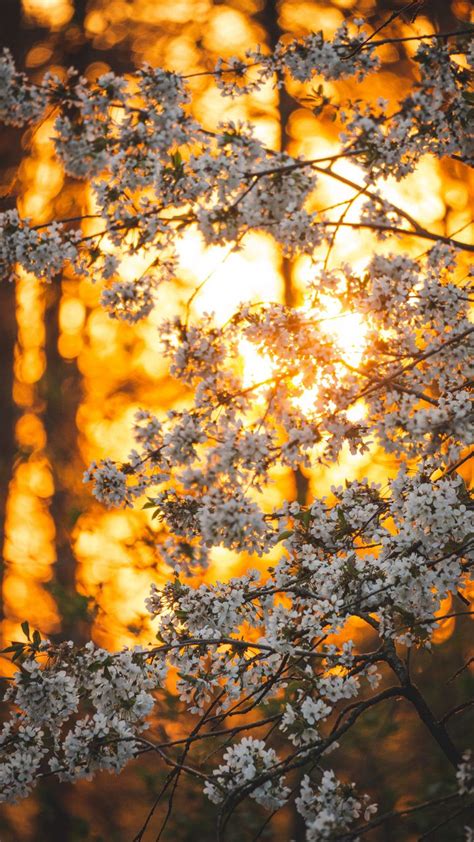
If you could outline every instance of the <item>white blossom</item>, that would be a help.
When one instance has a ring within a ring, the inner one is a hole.
[[[377,805],[370,803],[369,797],[365,795],[361,798],[357,797],[354,788],[354,784],[348,785],[342,784],[336,777],[332,770],[328,770],[323,773],[321,783],[315,791],[312,787],[309,776],[304,776],[299,797],[296,800],[297,809],[305,819],[307,831],[306,838],[309,842],[322,842],[322,840],[332,840],[345,831],[353,827],[354,823],[362,816],[366,822],[377,810]]]
[[[474,794],[474,764],[472,760],[472,752],[468,750],[463,753],[462,761],[459,765],[456,775],[458,784],[458,790],[461,796],[462,795]]]
[[[185,389],[186,400],[166,410],[139,409],[133,427],[134,446],[120,461],[94,461],[83,475],[98,503],[110,507],[143,506],[151,515],[148,535],[156,534],[156,556],[173,570],[166,582],[152,583],[146,607],[156,643],[111,653],[93,644],[50,643],[23,623],[25,638],[4,649],[18,666],[3,697],[10,711],[0,736],[0,797],[9,802],[28,795],[42,774],[74,782],[104,770],[118,772],[144,749],[174,765],[166,751],[184,745],[187,764],[200,740],[222,737],[223,761],[216,767],[212,757],[181,770],[205,779],[204,793],[224,812],[244,796],[273,812],[293,797],[286,783],[301,768],[303,776],[296,806],[305,821],[307,842],[353,836],[376,813],[377,805],[323,767],[330,753],[344,751],[345,735],[367,708],[402,696],[427,724],[429,717],[410,680],[405,649],[430,648],[445,599],[465,601],[473,565],[472,495],[458,470],[467,460],[474,433],[472,402],[472,277],[461,253],[473,249],[468,242],[437,234],[385,197],[385,179],[404,180],[426,155],[466,165],[472,158],[470,71],[474,54],[463,35],[421,38],[410,64],[411,86],[391,112],[386,99],[362,103],[342,88],[334,104],[331,99],[338,82],[352,76],[356,83],[381,67],[377,43],[362,20],[345,21],[330,40],[321,31],[219,60],[209,75],[224,98],[251,94],[270,84],[306,91],[318,75],[317,109],[334,108],[342,125],[338,155],[324,164],[265,147],[252,123],[225,120],[211,130],[193,114],[194,86],[176,73],[145,65],[128,78],[107,72],[92,84],[71,69],[62,81],[47,74],[35,85],[17,71],[7,50],[0,60],[0,118],[5,124],[34,128],[49,106],[57,113],[52,140],[57,160],[70,177],[89,180],[95,208],[94,234],[85,236],[77,219],[35,225],[14,209],[0,214],[0,268],[5,281],[27,273],[54,283],[66,269],[101,284],[101,304],[112,318],[134,325],[160,306],[161,283],[181,276],[181,234],[191,231],[205,246],[240,248],[250,232],[269,237],[282,256],[304,261],[311,273],[297,305],[243,300],[223,326],[213,312],[197,317],[192,306],[198,285],[180,311],[160,321],[157,338],[171,374]],[[272,485],[280,474],[334,466],[348,454],[366,457],[375,453],[398,465],[381,484],[349,477],[324,496],[312,481],[307,499],[273,504]],[[353,161],[361,174],[352,197],[363,196],[360,213],[347,201],[342,218],[319,208],[320,178],[347,179],[337,171],[337,158]],[[362,270],[345,262],[328,265],[334,236],[346,226],[372,229],[380,240]],[[191,737],[166,744],[155,714],[170,692],[169,669],[181,708],[201,718]],[[459,798],[473,792],[471,752],[459,755],[448,734],[439,744],[457,770]],[[240,576],[200,578],[218,546],[240,556]],[[352,351],[326,311],[329,296],[341,322],[360,324],[360,340]],[[262,378],[245,364],[241,350],[246,346],[266,364]],[[401,250],[405,234],[429,246],[425,253]],[[148,267],[133,278],[125,271],[129,257]],[[370,632],[363,640],[351,630],[354,617]],[[250,568],[251,556],[259,556],[259,572]],[[431,735],[445,727],[440,717]]]
[[[264,741],[245,736],[240,742],[228,748],[224,754],[224,762],[214,772],[214,778],[215,782],[207,781],[204,791],[213,803],[219,803],[229,794],[240,786],[244,786],[260,775],[278,764],[278,758],[274,750],[266,747]],[[283,785],[282,779],[267,781],[251,790],[250,796],[267,809],[272,810],[283,805],[289,793],[289,789]]]

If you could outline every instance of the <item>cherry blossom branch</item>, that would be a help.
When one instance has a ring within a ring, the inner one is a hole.
[[[367,49],[369,45],[373,48],[375,45],[373,39],[378,33],[388,26],[395,20],[411,10],[420,11],[423,4],[423,0],[411,0],[406,5],[396,10],[372,32],[369,37],[352,51],[346,55],[342,56],[341,60],[347,60],[353,57],[363,49]]]
[[[377,41],[373,41],[370,45],[371,48],[382,46],[389,44],[394,44],[418,41],[435,39],[436,40],[443,40],[452,37],[467,35],[474,35],[474,28],[462,28],[462,29],[450,31],[443,33],[438,33],[422,34],[410,36],[406,36],[387,38],[381,39]],[[365,47],[360,48],[365,50]]]
[[[358,836],[365,834],[378,827],[388,822],[411,815],[424,810],[450,803],[460,799],[459,793],[452,793],[452,794],[429,800],[416,805],[399,810],[392,810],[385,813],[372,820],[364,825],[358,827],[354,833],[345,834],[337,838],[347,842],[351,842]]]
[[[325,227],[331,227],[340,224],[341,227],[347,227],[355,230],[366,229],[377,231],[383,231],[394,234],[417,237],[435,242],[442,242],[462,251],[474,252],[474,244],[462,242],[450,237],[435,234],[425,230],[426,229],[412,231],[393,225],[384,225],[372,222],[344,222],[340,223],[329,221],[318,221],[317,225]]]
[[[274,767],[271,772],[265,772],[255,777],[252,781],[237,788],[225,800],[219,815],[217,833],[217,842],[222,842],[222,834],[234,810],[251,792],[254,788],[260,786],[278,775],[284,774],[302,767],[322,756],[329,746],[338,741],[356,722],[366,711],[386,700],[400,695],[400,687],[391,687],[360,703],[352,710],[346,722],[339,727],[331,736],[305,746],[303,752],[298,751],[290,755]]]
[[[439,722],[443,725],[450,719],[454,716],[456,716],[474,705],[474,697],[465,702],[461,703],[448,711],[440,718]]]

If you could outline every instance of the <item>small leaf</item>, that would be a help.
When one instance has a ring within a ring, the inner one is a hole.
[[[17,652],[23,650],[25,646],[25,644],[18,642],[12,642],[11,645],[1,650],[0,650],[2,654],[14,652]]]
[[[294,534],[293,530],[283,530],[277,537],[277,542],[283,541],[284,540],[288,538]]]
[[[184,555],[190,559],[194,559],[194,554],[193,547],[189,544],[185,542],[180,542],[179,544],[179,548]]]
[[[199,683],[199,679],[192,675],[185,673],[178,673],[179,678],[193,685],[197,685]]]
[[[29,641],[30,639],[30,629],[28,621],[25,621],[21,623],[21,627],[23,632]]]
[[[342,527],[347,528],[348,524],[345,516],[342,510],[338,508],[337,513],[337,517]]]

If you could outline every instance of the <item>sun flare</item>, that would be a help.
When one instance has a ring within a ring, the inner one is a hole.
[[[304,309],[305,315],[311,320],[320,322],[322,332],[339,347],[340,351],[344,356],[344,362],[353,367],[357,367],[363,355],[367,328],[360,313],[343,311],[341,302],[335,297],[324,296],[324,312]],[[277,374],[276,364],[272,360],[269,355],[256,348],[254,344],[247,340],[242,340],[239,345],[242,364],[242,386],[247,389],[255,386],[255,399],[257,403],[264,389],[264,385],[259,389],[257,384],[264,384]],[[303,412],[311,413],[317,401],[319,390],[317,382],[301,390],[303,374],[299,374],[292,379],[298,392],[292,399],[294,406]],[[366,411],[365,404],[361,401],[346,411],[347,418],[354,423],[364,418]],[[345,372],[345,368],[341,364],[341,378]]]

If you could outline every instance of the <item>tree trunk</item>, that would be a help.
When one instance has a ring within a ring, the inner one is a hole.
[[[9,486],[12,475],[15,453],[15,446],[14,427],[16,415],[16,410],[13,398],[13,375],[14,349],[16,337],[15,296],[15,286],[2,278],[0,282],[0,356],[2,371],[0,379],[0,403],[1,409],[0,432],[0,589],[3,583],[6,514]],[[0,599],[0,621],[4,619],[3,599]]]
[[[273,50],[284,33],[279,24],[279,11],[280,3],[276,0],[266,0],[261,12],[255,17],[262,25],[267,33],[269,46]],[[289,120],[292,113],[298,105],[283,85],[278,91],[278,104],[280,135],[280,150],[286,150],[289,143],[288,126]],[[293,281],[293,262],[289,259],[283,256],[281,266],[281,271],[284,283],[284,303],[289,307],[295,306],[297,295]],[[298,467],[293,473],[295,488],[295,498],[303,506],[307,501],[309,483],[308,479]]]

